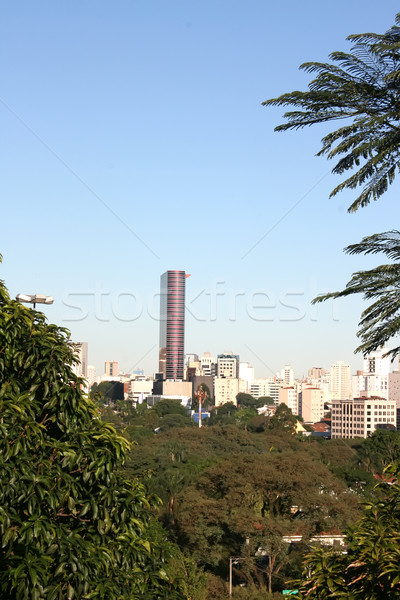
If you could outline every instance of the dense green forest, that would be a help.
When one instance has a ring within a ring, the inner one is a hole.
[[[230,558],[235,557],[232,563],[233,596],[240,598],[266,598],[268,591],[277,593],[291,585],[290,581],[301,576],[304,557],[317,543],[313,537],[329,533],[339,534],[362,516],[364,502],[374,499],[379,492],[376,488],[377,478],[388,464],[400,457],[400,433],[379,430],[368,440],[328,440],[294,434],[295,419],[288,408],[281,404],[274,417],[260,417],[254,407],[237,408],[230,404],[219,408],[200,430],[176,401],[164,400],[151,409],[142,404],[136,410],[130,403],[121,401],[113,408],[103,407],[103,419],[111,420],[117,429],[134,442],[125,467],[125,475],[143,481],[149,493],[163,500],[156,510],[156,516],[166,531],[169,540],[179,546],[181,553],[191,561],[194,583],[204,574],[203,585],[190,592],[190,598],[226,598],[228,594]],[[284,536],[302,536],[301,542],[284,542]]]

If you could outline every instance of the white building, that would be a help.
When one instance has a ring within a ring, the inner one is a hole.
[[[96,379],[96,370],[94,365],[88,365],[87,370],[87,379],[89,383],[90,386],[92,386]]]
[[[284,384],[287,386],[291,386],[293,383],[295,379],[294,375],[294,371],[291,367],[290,365],[285,365],[281,371],[280,374],[280,379],[283,380]]]
[[[234,378],[239,378],[239,355],[234,355],[230,352],[226,352],[225,354],[218,355],[217,360],[217,377]]]
[[[214,382],[214,396],[215,406],[219,406],[226,403],[231,402],[237,406],[237,401],[236,397],[239,392],[244,391],[245,384],[246,383],[242,382],[242,390],[240,386],[240,381],[238,378],[226,377],[215,377]]]
[[[389,399],[389,382],[390,358],[382,356],[387,353],[388,349],[384,348],[382,349],[371,353],[366,357],[364,358],[363,365],[364,384],[362,389],[360,391],[360,395],[363,396],[363,392],[366,392],[368,396],[375,395]]]
[[[214,366],[216,362],[214,356],[213,358],[209,352],[204,352],[203,356],[200,359],[202,374],[206,376],[211,376],[215,374],[214,371],[215,367]]]
[[[250,393],[253,397],[257,399],[264,396],[269,396],[269,383],[268,379],[257,379],[251,384],[250,389]]]
[[[145,376],[141,376],[134,379],[130,381],[130,392],[129,397],[133,402],[137,403],[141,403],[146,400],[148,396],[152,394],[154,382],[151,378],[146,378]]]
[[[275,404],[279,404],[279,392],[280,388],[284,386],[284,382],[274,377],[270,377],[272,378],[257,379],[251,384],[250,388],[250,392],[253,397],[257,399],[261,397],[270,397],[274,399]]]
[[[332,417],[331,438],[350,438],[361,437],[366,438],[368,434],[372,434],[377,428],[391,426],[396,429],[396,403],[393,401],[389,401],[384,398],[358,398],[334,401],[332,404]]]
[[[248,393],[254,380],[254,367],[251,366],[250,363],[246,362],[240,362],[239,365],[239,379],[245,381],[247,386],[246,393]]]
[[[345,363],[344,361],[338,361],[331,365],[330,388],[330,400],[348,399],[351,395],[351,376],[350,365]]]

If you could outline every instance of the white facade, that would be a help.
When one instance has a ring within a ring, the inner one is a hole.
[[[239,379],[230,377],[215,377],[214,382],[214,396],[215,406],[219,406],[226,403],[231,402],[237,406],[237,401],[236,397],[240,390],[239,385]]]
[[[143,377],[139,377],[130,381],[130,399],[134,402],[138,403],[142,403],[148,396],[152,394],[153,387],[154,383],[152,379]]]
[[[372,375],[388,376],[390,369],[390,357],[383,357],[388,351],[387,347],[382,349],[371,353],[366,357],[364,359],[363,363],[363,367],[364,375]]]
[[[218,355],[217,360],[217,377],[234,378],[239,378],[239,356],[235,355],[234,356],[231,352],[227,352],[222,355]]]
[[[257,379],[251,384],[250,389],[250,393],[253,397],[257,399],[264,396],[269,396],[269,383],[268,379]]]
[[[360,390],[360,395],[376,395],[389,399],[389,383],[390,357],[382,357],[388,350],[384,348],[380,350],[370,353],[363,361],[363,377],[362,387]]]
[[[344,361],[338,361],[331,365],[330,388],[330,400],[348,399],[351,395],[351,376],[350,365],[345,363]]]
[[[365,438],[381,425],[385,426],[390,425],[396,428],[396,403],[393,401],[389,401],[384,398],[363,398],[365,397],[336,401],[332,403],[332,421],[331,438],[348,438],[361,437]]]
[[[90,386],[92,386],[96,379],[96,370],[94,365],[88,365],[87,370],[87,379],[89,383]]]
[[[214,374],[212,365],[214,365],[216,361],[215,362],[215,358],[211,356],[209,352],[205,352],[201,358],[200,359],[202,374],[206,376],[210,376]]]
[[[294,375],[294,371],[291,367],[290,365],[285,365],[281,371],[280,374],[280,379],[282,379],[285,385],[289,386],[292,385],[295,379]]]
[[[251,366],[250,363],[246,362],[240,362],[239,365],[239,379],[240,379],[246,382],[246,393],[250,391],[251,385],[253,383],[254,379],[254,367]]]

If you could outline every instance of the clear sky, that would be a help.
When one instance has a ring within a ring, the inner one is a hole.
[[[141,367],[151,374],[158,368],[158,293],[160,276],[166,269],[183,269],[192,276],[187,280],[186,352],[217,354],[229,349],[254,365],[258,377],[270,376],[288,362],[299,376],[312,366],[328,366],[336,360],[348,360],[354,369],[361,368],[361,356],[355,356],[357,322],[364,303],[356,298],[310,308],[310,300],[320,292],[342,289],[354,270],[375,266],[380,259],[344,256],[342,248],[366,235],[399,227],[398,180],[381,200],[351,216],[345,211],[355,195],[347,192],[329,200],[329,192],[337,182],[326,159],[314,157],[325,129],[316,127],[302,132],[273,133],[284,110],[262,107],[261,101],[295,89],[305,89],[310,77],[297,69],[304,60],[326,61],[331,50],[348,50],[347,34],[369,31],[383,32],[393,25],[399,2],[363,0],[311,1],[212,0],[29,1],[2,3],[0,28],[1,216],[2,275],[13,297],[17,292],[52,294],[56,303],[44,309],[50,321],[70,329],[73,340],[89,342],[89,360],[101,375],[105,360],[118,360],[123,371]]]

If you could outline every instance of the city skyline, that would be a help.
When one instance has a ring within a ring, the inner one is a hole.
[[[90,363],[101,369],[105,360],[117,359],[122,370],[158,370],[158,277],[172,265],[193,274],[187,286],[186,347],[189,352],[208,350],[215,355],[229,349],[253,364],[259,377],[273,375],[288,361],[298,374],[315,365],[328,367],[339,359],[351,365],[352,374],[362,365],[362,356],[355,356],[357,323],[366,304],[358,297],[312,307],[311,300],[318,294],[343,288],[353,272],[378,265],[376,257],[345,257],[342,248],[372,233],[392,229],[399,215],[397,180],[380,200],[350,216],[346,211],[354,196],[349,190],[330,200],[328,195],[339,179],[330,173],[333,164],[315,156],[327,127],[282,134],[274,133],[284,110],[262,107],[262,101],[294,89],[305,89],[310,78],[297,67],[307,60],[327,61],[332,50],[349,50],[348,34],[370,31],[383,32],[392,25],[399,6],[390,0],[378,9],[372,0],[360,4],[341,1],[325,6],[315,0],[300,4],[294,0],[276,4],[255,0],[248,4],[227,2],[138,4],[123,0],[116,6],[92,1],[73,7],[50,3],[39,8],[25,0],[4,6],[0,40],[4,60],[0,112],[2,119],[2,195],[7,201],[3,224],[1,276],[14,298],[17,293],[42,293],[54,296],[54,305],[42,307],[49,321],[70,329],[72,339],[89,341]],[[34,240],[34,251],[28,252],[26,240]]]

